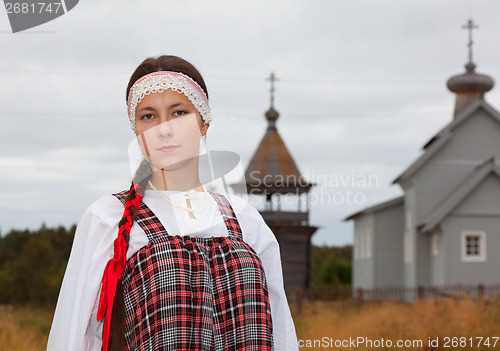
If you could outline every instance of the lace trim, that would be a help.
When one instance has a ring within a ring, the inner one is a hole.
[[[184,94],[198,111],[205,122],[209,124],[212,120],[208,101],[202,89],[197,83],[187,76],[177,72],[153,72],[143,77],[135,82],[130,91],[128,101],[128,111],[131,128],[134,132],[136,131],[135,118],[135,113],[137,106],[144,97],[152,93],[160,93],[169,89],[176,92]]]

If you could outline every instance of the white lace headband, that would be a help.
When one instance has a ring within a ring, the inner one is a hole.
[[[191,102],[198,111],[205,122],[209,124],[212,120],[208,100],[202,88],[192,79],[188,76],[177,72],[162,71],[151,73],[140,78],[134,83],[130,90],[128,98],[128,111],[131,128],[134,132],[136,131],[135,118],[135,113],[137,106],[144,96],[153,93],[160,93],[169,89],[176,92],[183,93]]]

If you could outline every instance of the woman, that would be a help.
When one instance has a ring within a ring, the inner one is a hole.
[[[161,56],[147,59],[133,73],[127,89],[127,99],[129,118],[144,157],[134,177],[130,190],[99,199],[86,210],[79,224],[58,302],[48,344],[50,350],[297,350],[297,339],[284,291],[278,243],[272,232],[255,209],[239,197],[207,191],[199,179],[198,162],[200,140],[207,133],[211,120],[207,90],[201,75],[189,62],[174,56]]]

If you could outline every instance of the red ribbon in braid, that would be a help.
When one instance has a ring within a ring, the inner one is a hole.
[[[123,233],[125,231],[130,232],[132,224],[131,212],[130,208],[133,206],[139,211],[142,195],[138,190],[142,187],[136,183],[132,188],[135,192],[135,197],[125,203],[125,210],[121,220],[126,219],[126,222],[120,226],[117,238],[114,241],[114,255],[108,262],[105,268],[102,280],[102,285],[97,316],[98,321],[104,318],[103,333],[103,350],[107,351],[110,332],[111,317],[116,291],[118,280],[120,280],[126,263],[126,257],[127,245]]]

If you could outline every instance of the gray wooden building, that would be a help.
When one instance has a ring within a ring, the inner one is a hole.
[[[414,287],[420,286],[424,287],[463,284],[488,284],[499,283],[500,257],[500,113],[484,100],[484,94],[493,88],[493,81],[490,77],[477,73],[470,53],[465,73],[451,77],[447,83],[449,90],[456,94],[456,102],[452,120],[424,145],[422,155],[393,181],[401,187],[403,195],[352,214],[346,220],[354,220],[354,244],[353,287],[369,289],[393,286]]]

